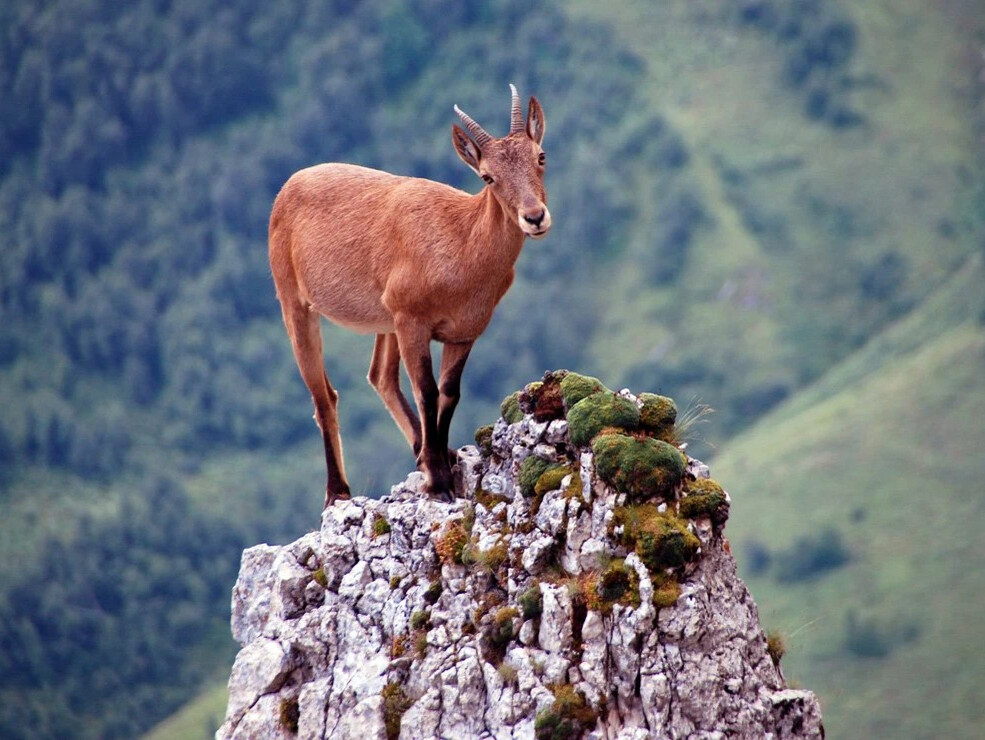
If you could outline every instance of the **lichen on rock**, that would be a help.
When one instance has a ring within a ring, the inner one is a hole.
[[[476,437],[480,446],[460,449],[458,471],[464,497],[448,504],[424,496],[422,475],[415,472],[378,501],[361,497],[336,503],[323,513],[320,530],[282,547],[260,545],[245,552],[233,599],[233,633],[243,646],[231,671],[229,707],[218,739],[265,737],[302,739],[563,738],[615,739],[717,737],[821,738],[820,711],[813,693],[788,689],[772,658],[751,597],[739,578],[723,533],[730,498],[702,464],[652,434],[656,428],[646,417],[647,394],[611,393],[595,378],[559,371],[507,398],[501,419]],[[572,410],[594,397],[607,402],[586,404],[599,418],[571,416]],[[598,426],[587,442],[581,430]]]

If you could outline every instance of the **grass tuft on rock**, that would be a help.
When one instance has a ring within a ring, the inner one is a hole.
[[[573,445],[582,446],[588,445],[603,429],[610,427],[633,430],[639,426],[641,412],[634,401],[607,391],[600,391],[584,398],[570,408],[567,415],[569,437]]]
[[[522,610],[523,618],[526,620],[540,618],[543,608],[543,597],[539,586],[536,582],[519,595],[518,602]]]
[[[671,498],[683,475],[686,465],[686,457],[677,449],[664,441],[647,438],[640,439],[610,431],[597,437],[592,444],[595,460],[596,469],[601,478],[618,490],[627,494],[632,500],[641,501],[656,497]]]
[[[779,667],[781,661],[786,652],[786,641],[783,633],[778,630],[770,630],[767,634],[767,651],[775,667]]]
[[[560,381],[560,389],[566,408],[570,409],[583,399],[597,392],[603,391],[610,392],[608,388],[597,378],[568,371]]]
[[[386,728],[387,740],[398,740],[400,733],[400,724],[403,714],[414,704],[407,695],[402,685],[396,682],[388,682],[382,690],[384,723]]]
[[[392,531],[392,527],[386,517],[379,513],[375,513],[372,526],[373,534],[374,538],[388,534]]]

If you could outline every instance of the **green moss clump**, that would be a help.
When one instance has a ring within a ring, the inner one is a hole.
[[[297,698],[282,700],[279,709],[279,720],[282,727],[292,734],[297,734],[298,730],[299,716],[299,704]]]
[[[518,599],[524,619],[535,619],[541,616],[543,608],[543,597],[538,584],[534,583],[521,594]]]
[[[430,605],[436,603],[442,594],[443,588],[440,580],[436,580],[431,582],[423,597],[425,602]]]
[[[550,687],[555,696],[555,700],[550,707],[537,715],[535,722],[535,736],[537,740],[567,740],[579,738],[596,724],[598,717],[597,712],[589,706],[584,696],[568,683]]]
[[[636,534],[636,551],[640,558],[651,572],[661,572],[667,569],[678,569],[694,560],[700,547],[700,540],[688,530],[686,524],[677,517],[667,516],[659,516],[648,520],[645,527]]]
[[[560,389],[565,405],[569,409],[573,408],[579,401],[597,392],[610,390],[598,379],[591,376],[587,376],[572,372],[568,372],[560,381]]]
[[[483,457],[489,457],[492,453],[492,443],[493,425],[486,425],[478,428],[475,432],[474,437],[478,450]]]
[[[390,577],[389,583],[391,590],[398,588],[401,581],[401,576],[395,575]]]
[[[385,535],[390,533],[392,528],[386,517],[379,513],[375,513],[372,526],[374,538]]]
[[[673,607],[677,602],[681,591],[679,582],[675,579],[664,574],[659,574],[654,576],[652,580],[654,590],[652,599],[654,606],[658,609]]]
[[[694,519],[705,517],[709,517],[715,527],[721,527],[727,521],[730,506],[725,493],[721,486],[711,479],[699,479],[688,484],[688,495],[680,501],[679,513],[683,518]]]
[[[400,722],[403,715],[413,704],[401,685],[395,681],[386,684],[381,693],[383,700],[383,711],[385,727],[388,740],[398,740],[400,732]]]
[[[562,479],[573,472],[572,467],[554,464],[548,467],[538,478],[534,488],[536,496],[541,496],[550,491],[557,490],[560,488]]]
[[[519,398],[522,391],[517,391],[504,399],[501,405],[501,415],[509,424],[513,424],[522,420],[524,415],[519,405]]]
[[[541,458],[531,456],[524,459],[520,466],[518,477],[518,481],[521,493],[524,497],[529,498],[533,497],[536,492],[536,484],[540,477],[551,467],[552,463]]]
[[[642,402],[640,424],[641,428],[659,438],[666,438],[673,429],[677,418],[677,408],[675,403],[671,398],[651,393],[641,393],[638,398]]]
[[[601,602],[615,603],[624,597],[632,588],[635,571],[627,565],[623,559],[615,559],[602,572],[599,577],[596,589]]]
[[[699,539],[688,530],[686,522],[669,512],[661,513],[654,504],[642,504],[619,507],[615,510],[614,524],[622,526],[621,542],[627,547],[635,550],[650,572],[662,579],[668,569],[677,569],[694,560],[700,547]]]
[[[323,568],[319,568],[311,574],[314,581],[324,588],[327,588],[328,584],[327,576]]]
[[[581,400],[569,409],[567,416],[569,437],[573,444],[579,446],[588,445],[604,428],[615,427],[631,430],[638,428],[640,418],[639,409],[633,401],[610,392],[605,391],[595,393]]]
[[[686,466],[686,458],[678,449],[665,442],[648,438],[639,439],[613,432],[600,435],[592,443],[597,473],[607,482],[620,491],[626,493],[634,500],[644,500],[657,496],[670,498],[681,479]]]

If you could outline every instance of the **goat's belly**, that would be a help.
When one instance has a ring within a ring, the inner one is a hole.
[[[322,283],[320,289],[308,291],[308,299],[314,309],[333,323],[359,333],[390,333],[395,330],[392,316],[383,305],[375,286],[364,286],[350,282],[335,284],[333,280],[329,284]]]

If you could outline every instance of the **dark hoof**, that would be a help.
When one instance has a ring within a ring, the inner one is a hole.
[[[458,464],[458,450],[448,449],[447,454],[448,456],[449,466],[453,467]]]
[[[453,503],[455,500],[455,496],[453,492],[446,490],[436,490],[427,493],[429,499],[432,500],[444,503]]]
[[[352,498],[349,488],[347,486],[339,491],[335,492],[328,490],[326,492],[324,507],[322,508],[326,509],[338,500],[348,500]]]

